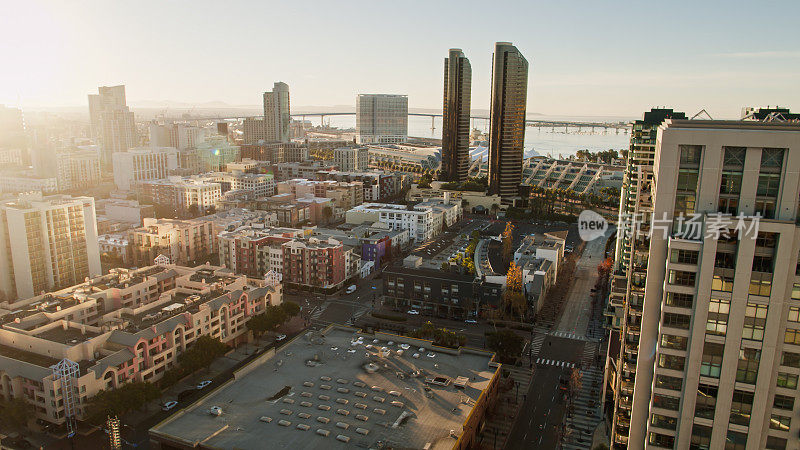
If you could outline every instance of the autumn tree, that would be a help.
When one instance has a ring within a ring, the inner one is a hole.
[[[507,222],[505,229],[502,235],[502,253],[505,264],[511,261],[513,253],[513,234],[514,226],[511,222]]]

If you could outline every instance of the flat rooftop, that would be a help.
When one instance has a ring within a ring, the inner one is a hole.
[[[268,441],[270,448],[330,449],[335,448],[381,448],[381,444],[396,448],[451,449],[457,441],[449,435],[452,429],[459,436],[474,406],[499,369],[488,366],[493,354],[480,350],[431,348],[428,341],[380,333],[369,335],[348,327],[332,326],[322,332],[310,332],[298,336],[270,357],[266,355],[241,369],[233,380],[213,391],[193,405],[175,414],[150,430],[151,437],[188,447],[262,449]],[[457,377],[466,377],[467,383],[464,389],[453,385]],[[450,381],[446,386],[425,382],[438,377]],[[223,409],[220,417],[208,413],[214,405]],[[336,439],[340,434],[349,438],[348,444]],[[328,430],[329,436],[318,435],[317,430]]]

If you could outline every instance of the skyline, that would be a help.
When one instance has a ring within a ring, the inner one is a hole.
[[[800,103],[800,91],[793,82],[800,76],[800,50],[792,46],[793,18],[800,15],[800,4],[774,1],[772,10],[740,1],[722,11],[711,5],[680,2],[665,8],[632,8],[620,1],[599,6],[584,1],[568,5],[516,4],[510,17],[505,8],[488,9],[486,3],[430,4],[415,2],[400,12],[390,5],[355,2],[346,4],[318,3],[311,10],[298,5],[239,3],[236,8],[221,9],[217,3],[115,5],[84,2],[79,5],[36,2],[17,6],[13,21],[0,18],[0,44],[7,65],[18,69],[0,74],[0,103],[25,108],[84,106],[96,86],[126,84],[130,105],[168,101],[193,105],[219,101],[231,105],[259,105],[262,94],[278,80],[290,85],[293,105],[354,105],[357,93],[408,94],[410,108],[441,109],[442,62],[449,48],[461,48],[473,65],[472,108],[487,109],[489,104],[492,48],[496,41],[512,41],[531,62],[527,111],[551,115],[608,115],[635,116],[657,104],[694,112],[704,108],[716,118],[736,118],[743,106],[779,105],[796,109]],[[751,38],[767,26],[771,35],[767,41]],[[485,24],[473,25],[476,10]],[[30,34],[30,23],[39,23],[35,34]],[[502,30],[485,23],[503,23]]]

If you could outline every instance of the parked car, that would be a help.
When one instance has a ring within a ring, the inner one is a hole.
[[[465,323],[472,324],[476,324],[478,323],[477,320],[473,319],[467,319],[466,318]]]
[[[357,286],[355,285],[351,285],[346,289],[346,293],[349,294],[351,294],[357,290]]]
[[[275,339],[278,341],[282,341],[282,340],[286,339],[287,336],[284,334],[278,334]]]
[[[221,407],[217,406],[212,406],[208,411],[210,415],[218,416],[222,415],[223,411]]]
[[[213,382],[209,380],[205,380],[201,382],[196,386],[197,391],[198,390],[202,390],[203,389],[212,383]]]
[[[418,315],[421,313],[417,310],[412,310],[414,309],[407,311],[407,314],[414,315]]]
[[[162,405],[162,411],[168,411],[172,409],[179,404],[178,403],[177,401],[168,401]]]

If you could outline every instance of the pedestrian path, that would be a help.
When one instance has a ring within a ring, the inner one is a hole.
[[[548,365],[557,367],[568,368],[574,368],[576,364],[566,361],[554,360],[542,358],[537,358],[536,365]]]
[[[492,409],[491,417],[487,417],[487,421],[482,434],[479,438],[483,448],[493,447],[501,449],[503,448],[515,422],[521,405],[524,401],[524,393],[529,391],[531,381],[534,373],[526,367],[519,367],[503,364],[502,369],[507,370],[516,387],[501,391]],[[494,447],[495,433],[496,431],[496,447]]]
[[[595,364],[600,347],[596,342],[587,342],[584,348],[582,360],[582,367],[587,368],[580,371],[581,377],[581,387],[572,404],[572,414],[569,414],[565,422],[566,426],[565,437],[562,442],[562,448],[570,450],[577,449],[587,450],[591,448],[594,433],[599,423],[603,420],[601,406],[601,395],[603,379],[603,365]]]
[[[530,353],[530,357],[531,359],[537,356],[540,352],[544,342],[547,336],[546,334],[535,334],[531,342]]]

